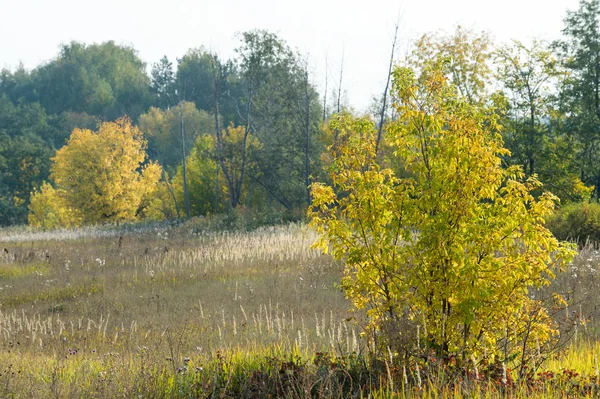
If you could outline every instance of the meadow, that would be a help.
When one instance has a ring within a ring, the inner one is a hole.
[[[354,311],[338,285],[344,265],[310,247],[317,235],[301,224],[262,228],[249,232],[230,232],[206,226],[204,222],[192,222],[177,226],[157,225],[109,227],[45,232],[15,228],[0,231],[0,398],[113,398],[118,397],[151,398],[190,397],[213,398],[262,397],[324,398],[395,397],[600,397],[598,382],[600,287],[600,253],[593,245],[585,245],[569,269],[560,273],[551,289],[566,295],[570,306],[555,317],[570,323],[570,341],[531,376],[529,384],[500,387],[491,377],[443,384],[438,377],[415,368],[400,368],[393,357],[376,358],[362,334],[363,313]]]

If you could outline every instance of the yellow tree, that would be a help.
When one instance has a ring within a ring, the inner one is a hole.
[[[186,159],[197,137],[212,131],[214,127],[213,117],[203,110],[198,110],[194,103],[183,101],[176,106],[166,110],[152,107],[147,113],[140,116],[139,127],[146,134],[150,141],[150,153],[167,169],[175,169],[178,162],[182,167],[184,198],[186,216],[190,218],[190,205],[187,180],[187,164]]]
[[[28,223],[32,226],[41,227],[44,229],[67,228],[80,225],[82,218],[78,210],[70,207],[65,198],[64,192],[57,190],[50,184],[46,182],[40,187],[39,191],[34,192],[31,197],[31,201],[29,205]]]
[[[517,167],[502,169],[500,157],[506,154],[493,111],[470,101],[448,82],[448,72],[441,62],[424,65],[419,76],[408,67],[395,70],[393,87],[399,119],[389,127],[386,139],[399,163],[404,166],[406,175],[397,175],[392,169],[379,167],[375,156],[376,130],[372,121],[342,116],[332,123],[341,138],[335,147],[330,172],[332,187],[317,183],[312,186],[313,203],[309,213],[313,225],[321,234],[320,247],[346,262],[342,287],[358,308],[366,308],[373,329],[387,345],[399,347],[403,338],[410,345],[420,341],[420,350],[433,351],[444,360],[454,356],[466,359],[486,353],[498,360],[505,360],[527,348],[534,336],[542,343],[550,337],[552,330],[544,311],[539,310],[533,323],[529,310],[541,308],[528,294],[528,289],[546,284],[552,276],[552,266],[562,264],[573,256],[573,250],[558,242],[544,226],[544,217],[553,211],[556,198],[547,192],[536,200],[531,193],[540,183],[533,177],[523,182],[523,172]],[[498,351],[499,343],[508,336],[507,329],[512,337],[519,337],[521,345],[511,345],[510,353]],[[407,333],[414,338],[416,330],[421,332],[420,340],[406,338]],[[406,353],[414,352],[415,346],[406,346]],[[399,328],[406,324],[413,325],[409,330]]]
[[[486,99],[486,88],[492,77],[490,63],[492,56],[492,44],[488,35],[484,32],[478,33],[458,25],[453,35],[442,35],[431,33],[423,35],[416,43],[416,47],[409,60],[411,65],[419,69],[426,68],[426,65],[439,59],[443,59],[446,64],[445,70],[446,76],[456,88],[459,94],[464,97],[470,102],[477,102]]]
[[[161,174],[161,166],[155,163],[146,163],[146,144],[140,131],[126,117],[113,122],[102,123],[96,132],[83,129],[74,129],[67,144],[57,152],[52,160],[51,177],[55,184],[56,190],[47,189],[33,195],[45,197],[59,196],[66,206],[75,210],[79,216],[76,220],[84,224],[98,223],[108,221],[133,221],[154,213],[150,208],[157,205],[153,199]],[[33,206],[30,219],[35,224],[44,216],[36,215],[39,211]]]
[[[191,216],[206,215],[210,213],[217,213],[223,211],[225,207],[223,201],[226,197],[226,193],[221,192],[226,186],[221,174],[217,173],[217,164],[215,151],[216,145],[214,137],[208,135],[204,135],[197,138],[195,144],[186,160],[187,168]],[[184,203],[183,167],[179,167],[173,181],[174,194],[179,203]],[[219,181],[215,180],[219,177]]]

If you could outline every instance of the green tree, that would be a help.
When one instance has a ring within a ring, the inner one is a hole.
[[[387,135],[395,156],[402,159],[408,177],[397,176],[391,169],[381,168],[375,161],[376,130],[372,121],[341,116],[333,123],[340,136],[340,144],[333,148],[334,161],[330,170],[332,185],[312,184],[313,204],[309,212],[311,223],[323,236],[317,245],[346,262],[342,287],[358,308],[366,308],[374,331],[380,331],[381,344],[412,352],[412,347],[397,348],[398,341],[421,326],[421,348],[426,354],[432,350],[446,362],[451,356],[464,360],[472,355],[486,357],[486,361],[507,361],[532,345],[528,337],[537,336],[542,344],[551,337],[552,329],[547,318],[542,318],[525,329],[532,308],[540,309],[540,304],[529,296],[529,289],[547,284],[552,275],[553,265],[565,264],[575,252],[557,241],[544,226],[544,217],[552,213],[556,198],[548,192],[536,200],[531,192],[541,185],[534,177],[523,181],[520,167],[501,168],[501,157],[506,155],[494,110],[469,102],[446,77],[449,71],[431,63],[417,75],[409,68],[399,68],[394,72],[393,91],[397,99],[399,119],[388,128]],[[509,326],[514,333],[508,352],[498,350]],[[402,325],[413,326],[408,330],[401,330]]]
[[[153,64],[151,73],[152,81],[152,91],[157,97],[158,106],[163,109],[173,106],[177,103],[177,95],[175,85],[175,76],[172,64],[165,55],[158,63]]]
[[[150,157],[156,160],[167,169],[173,171],[181,164],[184,156],[183,152],[185,148],[185,154],[189,154],[197,138],[205,134],[211,134],[214,130],[214,117],[203,110],[198,110],[193,103],[184,101],[175,106],[165,110],[151,106],[148,112],[140,116],[138,126],[149,140],[148,149]],[[183,122],[184,134],[182,139],[182,118]]]
[[[175,80],[175,85],[179,100],[193,102],[199,110],[211,112],[213,108],[213,92],[212,55],[202,47],[195,49],[191,49],[179,60]]]
[[[244,127],[235,127],[231,124],[228,128],[223,130],[217,137],[217,155],[220,159],[223,172],[227,187],[230,208],[234,208],[242,204],[243,188],[247,181],[247,176],[257,176],[257,171],[258,151],[262,148],[258,139],[248,133],[248,130]]]
[[[511,163],[521,165],[527,176],[537,174],[543,183],[564,200],[580,200],[589,197],[590,192],[579,179],[579,171],[573,157],[575,150],[572,138],[559,128],[558,121],[562,116],[556,102],[556,95],[562,76],[556,57],[548,46],[541,42],[534,40],[529,48],[516,40],[513,45],[500,48],[496,53],[496,60],[498,68],[497,78],[502,85],[509,106],[503,135],[507,147],[511,153],[509,159]]]
[[[39,101],[50,114],[57,114],[64,111],[82,112],[101,117],[105,120],[112,120],[125,115],[135,119],[148,108],[151,99],[150,90],[150,80],[146,73],[146,65],[138,56],[134,48],[116,45],[113,41],[100,44],[87,45],[76,42],[61,46],[59,57],[33,70],[33,88],[39,97]]]
[[[51,126],[44,110],[38,103],[24,103],[17,105],[13,104],[5,95],[0,95],[0,225],[23,223],[26,221],[27,208],[30,198],[30,192],[41,185],[48,177],[51,157],[53,152],[51,145],[54,136],[55,128]]]
[[[24,68],[23,64],[19,64],[14,73],[7,69],[3,69],[0,73],[0,97],[5,96],[13,103],[26,102],[33,102],[37,101],[37,96],[34,87],[34,83],[32,74]]]
[[[30,201],[30,193],[42,184],[48,177],[50,162],[51,151],[38,136],[23,136],[11,137],[0,131],[0,225],[20,224],[26,222],[27,207]]]
[[[561,88],[563,113],[568,116],[565,125],[566,130],[573,134],[578,142],[577,148],[578,152],[577,157],[582,181],[587,184],[595,186],[595,197],[600,199],[600,44],[600,0],[581,0],[578,10],[568,12],[564,22],[563,39],[554,44],[561,57],[562,64],[568,74]]]
[[[306,154],[309,153],[309,170],[318,170],[321,150],[319,138],[320,133],[321,103],[316,92],[310,83],[305,65],[286,43],[274,34],[259,30],[246,32],[240,35],[240,46],[236,49],[239,80],[236,84],[240,87],[241,94],[238,101],[241,117],[240,126],[244,126],[247,134],[253,134],[261,143],[262,149],[258,158],[257,174],[250,176],[252,182],[267,192],[269,198],[273,199],[286,208],[305,205],[306,193]]]
[[[227,186],[224,181],[216,182],[217,175],[216,144],[214,137],[208,135],[204,135],[197,138],[195,144],[186,160],[187,166],[190,207],[191,216],[198,216],[221,212],[227,209],[227,199],[228,197]],[[184,198],[183,179],[183,169],[181,166],[177,169],[177,173],[173,180],[173,186],[178,203],[183,204],[185,200]],[[215,195],[215,191],[218,187],[220,191],[219,195]]]

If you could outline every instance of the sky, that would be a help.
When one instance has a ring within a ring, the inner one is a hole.
[[[137,49],[141,58],[150,65],[165,55],[174,61],[189,49],[202,46],[216,52],[223,58],[231,58],[238,41],[235,33],[253,29],[265,29],[275,33],[308,58],[314,82],[322,93],[327,70],[331,90],[339,78],[342,55],[344,60],[342,86],[349,104],[359,111],[366,110],[374,95],[380,97],[384,89],[395,22],[400,19],[398,58],[406,53],[411,41],[428,32],[452,32],[457,25],[489,33],[497,44],[515,39],[527,42],[533,37],[548,40],[559,39],[566,11],[577,9],[580,0],[407,0],[403,1],[381,0],[307,0],[290,2],[285,0],[102,0],[0,0],[0,68],[14,69],[21,62],[29,70],[56,57],[60,45],[74,40],[89,43],[111,40]]]

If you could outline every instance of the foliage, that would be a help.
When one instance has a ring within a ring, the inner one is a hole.
[[[235,127],[231,125],[222,131],[220,138],[220,154],[216,155],[221,158],[221,164],[226,180],[228,193],[235,192],[235,195],[229,195],[230,199],[230,207],[234,208],[242,203],[245,189],[248,185],[246,176],[252,176],[255,180],[258,176],[257,166],[258,158],[258,153],[262,148],[261,142],[242,126]],[[247,196],[251,194],[246,191]]]
[[[198,109],[210,112],[213,108],[213,90],[212,61],[212,55],[202,47],[195,49],[190,49],[179,61],[175,82],[180,98],[185,101],[193,101]]]
[[[83,112],[93,115],[101,116],[104,120],[111,120],[127,115],[135,119],[145,110],[150,100],[149,79],[145,71],[145,63],[140,60],[135,49],[117,45],[111,41],[100,44],[86,45],[76,42],[62,46],[59,56],[54,60],[38,68],[33,72],[34,90],[39,96],[39,101],[49,113],[59,113],[63,111]]]
[[[48,176],[50,163],[49,158],[51,151],[38,136],[22,136],[10,137],[0,130],[0,225],[17,224],[25,223],[26,217],[26,212],[30,199],[30,192],[37,188]]]
[[[217,164],[215,160],[215,149],[216,147],[214,138],[208,135],[202,135],[197,138],[195,144],[186,160],[187,164],[188,182],[188,189],[190,200],[190,210],[191,216],[198,216],[221,212],[226,209],[226,202],[227,196],[226,185],[222,176],[217,182]],[[183,169],[181,166],[177,169],[177,173],[173,180],[173,185],[175,194],[178,204],[184,204],[183,175]],[[215,193],[216,188],[219,187],[218,202]]]
[[[458,25],[453,35],[443,36],[430,33],[422,36],[415,44],[415,49],[409,58],[410,65],[417,69],[427,68],[427,64],[443,59],[446,64],[446,76],[456,87],[461,96],[465,98],[470,102],[480,102],[485,100],[487,96],[487,85],[491,82],[492,72],[490,66],[490,61],[492,57],[491,42],[490,38],[485,32],[477,33]]]
[[[319,139],[322,107],[315,89],[308,80],[305,62],[289,46],[286,42],[274,34],[263,30],[255,30],[240,34],[240,44],[237,49],[240,95],[240,107],[242,111],[242,120],[238,125],[247,127],[252,134],[262,143],[262,148],[258,161],[258,173],[253,177],[279,205],[289,209],[306,204],[306,152],[309,152],[309,170],[319,169],[319,154],[322,150]],[[306,138],[308,130],[308,142]]]
[[[82,216],[78,210],[70,207],[64,192],[59,192],[48,183],[44,183],[38,191],[34,192],[29,207],[28,221],[29,225],[46,229],[69,228],[80,225],[82,221]]]
[[[164,167],[170,170],[182,163],[184,148],[186,157],[190,152],[196,139],[201,136],[214,132],[214,117],[205,111],[197,109],[193,103],[183,101],[175,106],[165,110],[151,106],[148,112],[139,117],[139,127],[148,139],[148,149],[150,157],[156,160]],[[184,131],[182,137],[182,122]]]
[[[554,44],[559,55],[561,66],[565,71],[566,76],[563,80],[560,87],[561,103],[561,110],[565,117],[565,130],[577,139],[576,156],[581,180],[589,186],[595,186],[594,197],[600,198],[600,169],[598,161],[600,157],[599,147],[600,139],[600,102],[597,97],[600,90],[600,80],[597,75],[600,67],[600,23],[598,19],[600,12],[600,0],[581,0],[578,10],[568,12],[564,21],[563,38]]]
[[[123,118],[113,122],[106,122],[100,125],[97,132],[89,130],[75,129],[72,133],[67,145],[56,152],[51,169],[51,177],[55,184],[58,195],[64,196],[65,203],[80,214],[82,223],[91,224],[109,221],[129,221],[143,218],[151,205],[151,199],[161,175],[161,167],[155,163],[146,163],[145,142],[140,131],[130,123],[128,119]],[[38,205],[46,201],[41,198],[33,202],[36,207],[31,211],[42,210]],[[43,219],[43,214],[37,214],[30,219],[38,222]],[[36,195],[55,195],[47,188]]]
[[[592,190],[584,185],[579,178],[579,172],[574,154],[576,153],[574,140],[561,128],[560,123],[564,116],[556,105],[557,94],[556,89],[564,75],[560,69],[555,55],[544,42],[535,41],[528,47],[516,41],[510,46],[504,46],[495,53],[498,68],[497,79],[502,83],[508,106],[503,135],[507,147],[511,153],[507,158],[509,163],[521,165],[527,176],[537,174],[544,185],[548,187],[564,201],[576,201],[589,198]]]
[[[558,239],[565,240],[575,240],[581,242],[588,240],[595,241],[600,241],[600,204],[593,202],[582,202],[578,203],[572,203],[560,208],[555,214],[548,218],[546,225]]]
[[[152,83],[151,87],[153,92],[156,95],[159,108],[165,109],[176,104],[176,91],[174,83],[175,81],[175,77],[172,64],[165,55],[164,57],[154,64],[151,71]]]
[[[522,181],[523,174],[517,166],[502,170],[501,157],[505,154],[494,110],[472,104],[459,95],[439,63],[425,67],[419,77],[409,68],[399,68],[394,73],[394,92],[398,99],[399,120],[389,127],[387,139],[393,147],[395,156],[402,159],[409,177],[396,176],[392,170],[381,168],[374,160],[375,128],[370,120],[341,117],[334,122],[343,144],[336,148],[330,174],[333,186],[314,184],[312,190],[314,201],[309,213],[313,225],[322,235],[319,246],[347,262],[342,286],[358,308],[366,308],[374,330],[381,332],[382,344],[394,346],[404,333],[398,330],[401,322],[421,327],[421,348],[426,354],[431,350],[444,359],[456,356],[465,361],[470,355],[485,356],[491,361],[506,361],[521,351],[521,346],[511,346],[510,353],[499,351],[499,344],[506,335],[508,326],[514,326],[524,348],[530,333],[543,342],[551,337],[552,329],[545,315],[530,323],[528,310],[539,306],[528,295],[528,288],[545,285],[553,275],[552,266],[565,264],[575,254],[570,248],[558,242],[543,225],[543,218],[553,212],[556,198],[548,192],[536,200],[530,193],[541,185],[534,177]]]
[[[208,134],[218,137],[226,126],[244,127],[246,135],[260,140],[261,146],[253,155],[253,167],[244,169],[239,179],[228,179],[227,163],[218,142],[215,148],[217,167],[213,188],[203,194],[198,212],[241,206],[296,209],[311,201],[306,187],[313,181],[326,181],[328,157],[324,147],[337,139],[337,131],[321,127],[327,124],[322,108],[328,103],[320,98],[310,72],[312,60],[293,49],[280,36],[264,30],[251,30],[238,34],[238,45],[231,59],[222,59],[202,46],[189,50],[172,63],[166,56],[154,63],[149,72],[135,48],[110,42],[91,44],[73,42],[63,45],[53,59],[29,71],[21,65],[0,72],[0,220],[0,224],[24,223],[30,194],[48,179],[50,157],[65,144],[74,128],[95,130],[100,122],[128,115],[146,135],[149,158],[159,162],[169,176],[176,177],[178,167],[190,164],[189,176],[205,174],[193,169],[197,163],[186,161],[198,137]],[[478,105],[505,104],[496,110],[504,127],[503,138],[512,155],[502,155],[505,165],[522,165],[526,176],[536,176],[545,185],[533,191],[536,197],[548,188],[564,202],[585,200],[600,193],[599,108],[597,100],[600,30],[597,18],[600,0],[584,0],[577,10],[567,13],[562,39],[550,46],[536,40],[531,47],[517,43],[495,47],[486,33],[459,27],[448,35],[429,33],[417,40],[414,51],[402,62],[424,72],[443,59],[445,76],[457,89],[459,98]],[[406,176],[405,166],[384,137],[379,149],[380,166],[392,168],[397,176]],[[166,181],[155,195],[163,198],[150,207],[163,215],[178,215],[173,189]],[[385,112],[389,121],[398,117],[397,109],[390,104]],[[242,154],[228,155],[229,159],[245,159],[242,146]],[[492,59],[497,61],[497,75],[492,70]],[[502,88],[502,93],[489,94],[495,88]],[[226,195],[230,205],[220,205]]]

